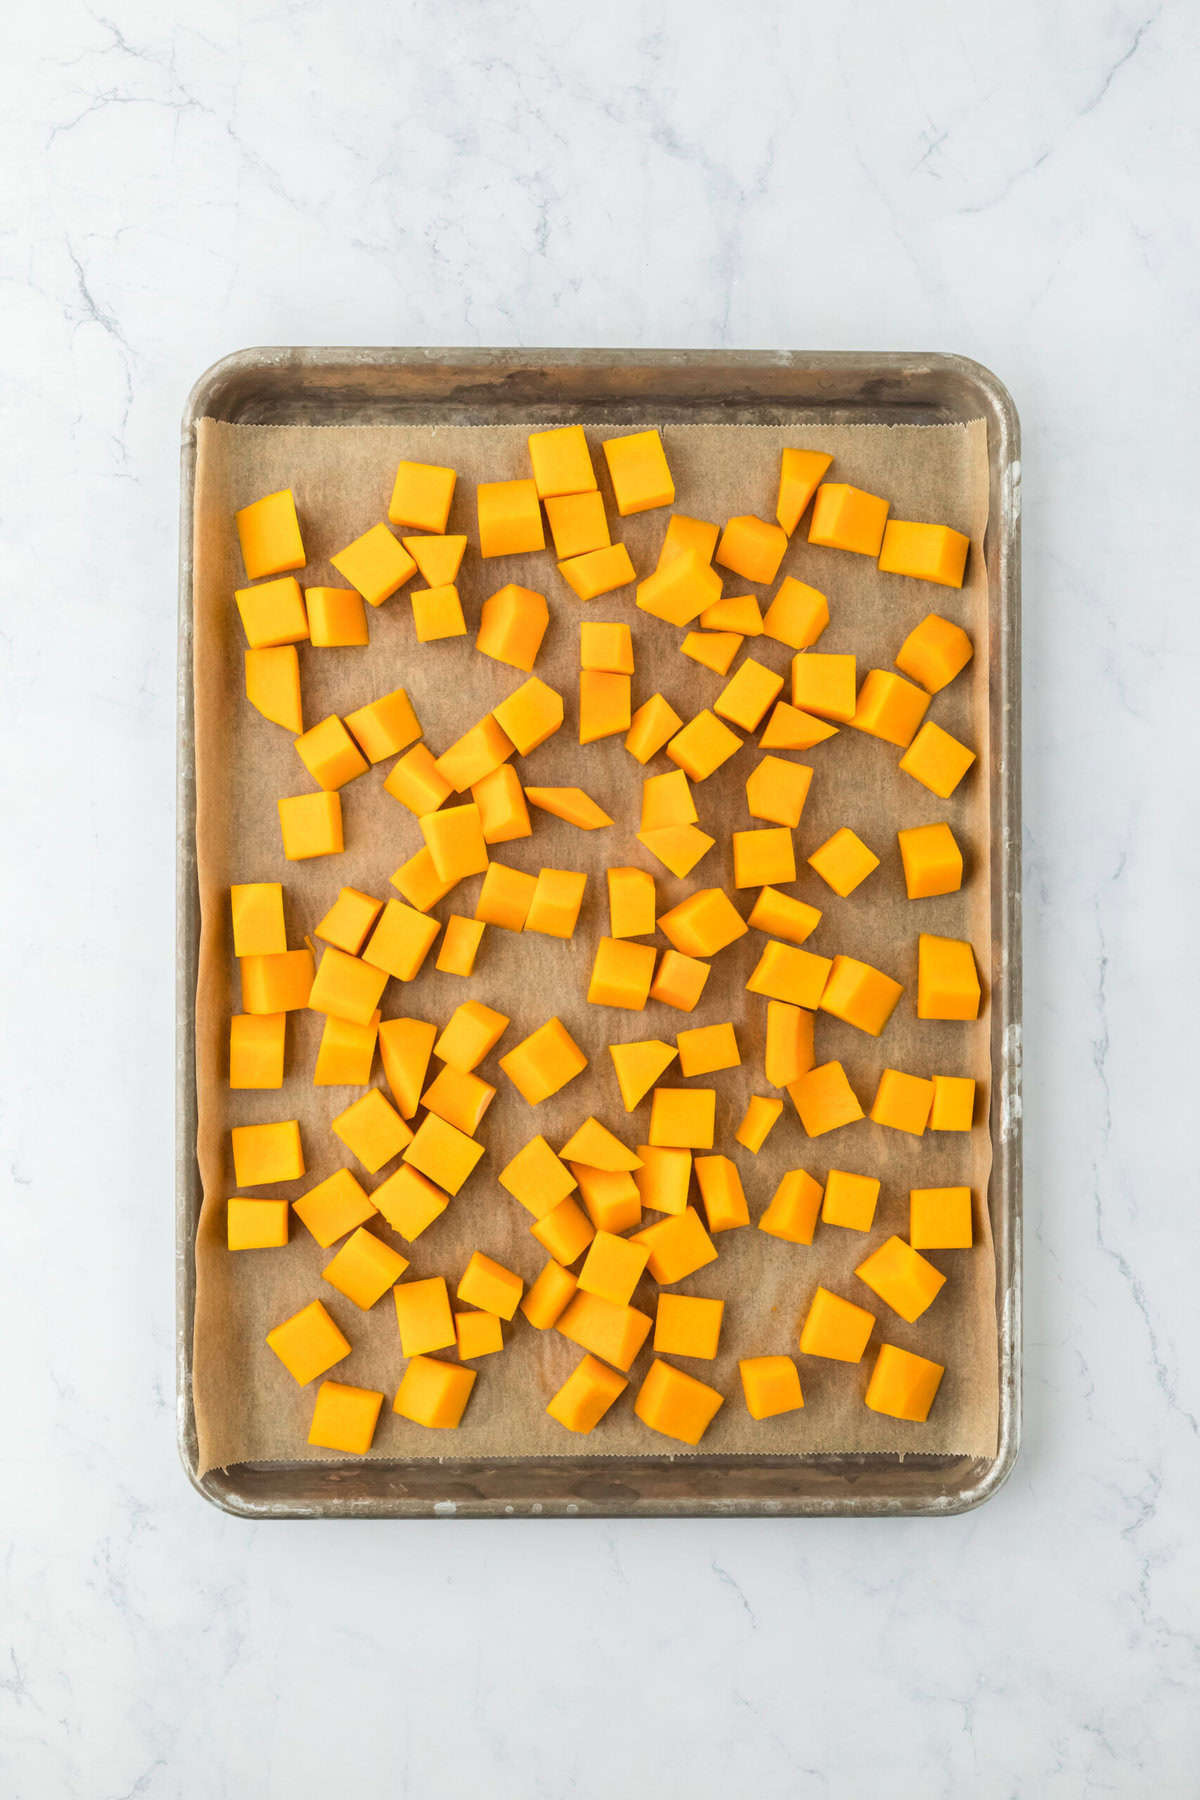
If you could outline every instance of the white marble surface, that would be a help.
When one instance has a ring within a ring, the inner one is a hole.
[[[8,1176],[0,1300],[7,1365],[0,1503],[0,1790],[12,1799],[393,1793],[425,1800],[633,1796],[1050,1797],[1195,1794],[1200,1644],[1194,1130],[1197,606],[1195,602],[1198,12],[1187,4],[787,4],[334,4],[115,0],[109,11],[46,0],[6,13],[6,102],[0,113],[0,487],[5,577],[0,639],[6,859],[0,1165]],[[186,1486],[173,1450],[171,1266],[172,894],[177,419],[193,376],[232,347],[282,342],[943,347],[978,356],[1009,383],[1024,417],[1026,517],[1027,1431],[1011,1484],[982,1512],[950,1522],[247,1526],[206,1509]]]

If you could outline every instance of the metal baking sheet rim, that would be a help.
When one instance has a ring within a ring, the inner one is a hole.
[[[177,774],[176,1184],[177,1434],[183,1468],[203,1499],[242,1518],[950,1516],[972,1509],[995,1495],[1016,1464],[1021,1430],[1021,1230],[1020,555],[1021,473],[1018,417],[1009,392],[990,371],[970,359],[936,353],[268,348],[239,351],[214,364],[192,389],[182,422]],[[988,1196],[996,1254],[1000,1399],[998,1445],[993,1458],[898,1456],[562,1458],[534,1460],[242,1464],[200,1475],[192,1396],[195,1228],[201,1199],[196,1155],[195,1000],[199,936],[192,680],[192,533],[197,423],[204,416],[263,422],[358,422],[404,409],[436,416],[456,407],[465,422],[497,417],[621,419],[657,408],[663,417],[699,416],[776,422],[807,413],[845,420],[927,422],[984,417],[988,431],[990,505],[986,542],[992,663],[993,946],[991,1127],[994,1161]]]

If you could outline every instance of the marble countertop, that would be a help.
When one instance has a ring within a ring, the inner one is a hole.
[[[1186,5],[801,5],[468,3],[355,9],[317,0],[253,7],[122,0],[107,10],[48,0],[9,18],[0,228],[5,596],[0,626],[7,863],[0,1165],[8,1176],[0,1302],[9,1357],[0,1506],[0,1789],[15,1800],[317,1795],[333,1788],[437,1800],[624,1796],[1048,1797],[1195,1793],[1200,1613],[1194,1171],[1183,1113],[1194,1038],[1196,671],[1200,639],[1190,532],[1196,504],[1198,13]],[[994,367],[1022,410],[1025,460],[1026,1431],[1008,1487],[980,1512],[942,1522],[245,1525],[200,1504],[174,1453],[171,1264],[175,577],[178,418],[194,376],[233,347],[287,342],[950,349]]]

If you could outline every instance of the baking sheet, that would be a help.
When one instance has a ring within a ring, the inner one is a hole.
[[[589,835],[537,814],[532,838],[496,848],[512,866],[587,869],[590,880],[575,944],[488,929],[472,982],[426,969],[408,989],[392,983],[383,1010],[442,1020],[459,1000],[476,991],[514,1019],[499,1053],[556,1011],[593,1060],[585,1076],[531,1110],[488,1061],[499,1091],[480,1133],[489,1153],[446,1215],[412,1247],[412,1273],[457,1276],[474,1247],[533,1277],[544,1259],[522,1211],[493,1176],[535,1130],[558,1144],[591,1111],[632,1144],[643,1140],[649,1103],[625,1116],[605,1045],[732,1016],[738,1024],[744,1065],[701,1084],[718,1088],[718,1145],[737,1159],[756,1218],[786,1167],[842,1167],[883,1177],[876,1226],[867,1236],[822,1226],[811,1249],[786,1245],[753,1230],[722,1235],[720,1260],[672,1291],[723,1295],[727,1302],[723,1352],[714,1364],[680,1363],[730,1396],[701,1445],[703,1453],[915,1451],[989,1456],[996,1446],[997,1383],[993,1264],[984,1195],[990,1158],[986,1128],[916,1141],[865,1122],[809,1143],[790,1105],[757,1160],[731,1143],[747,1094],[759,1091],[765,1004],[742,991],[764,939],[755,932],[720,955],[695,1015],[655,1006],[638,1015],[587,1006],[590,947],[606,927],[605,867],[631,861],[655,869],[661,911],[695,886],[731,881],[728,833],[743,824],[748,751],[695,790],[702,820],[718,844],[684,883],[655,866],[635,838],[643,773],[616,739],[581,750],[573,740],[580,618],[624,618],[634,626],[635,704],[658,687],[685,717],[719,693],[721,679],[678,655],[676,631],[636,611],[632,588],[581,606],[545,555],[481,562],[469,547],[459,584],[472,631],[482,598],[510,579],[547,591],[553,619],[536,671],[565,693],[565,729],[525,763],[530,782],[585,785],[615,817],[613,828]],[[422,842],[416,820],[381,791],[386,764],[342,789],[348,848],[343,856],[288,865],[279,842],[275,798],[311,787],[286,734],[249,709],[242,692],[242,641],[231,590],[242,582],[232,510],[281,485],[295,488],[310,558],[305,583],[338,582],[327,556],[382,516],[400,456],[452,463],[461,473],[449,527],[475,536],[473,482],[526,474],[525,431],[518,427],[257,427],[202,422],[199,428],[195,528],[197,839],[202,931],[197,1008],[198,1152],[205,1197],[197,1237],[194,1392],[201,1469],[276,1458],[329,1460],[304,1445],[314,1390],[299,1390],[262,1343],[267,1329],[319,1293],[355,1347],[332,1377],[393,1392],[403,1366],[389,1300],[365,1316],[319,1279],[327,1258],[299,1226],[287,1250],[229,1256],[223,1244],[231,1124],[298,1116],[309,1170],[301,1182],[264,1191],[295,1197],[348,1159],[327,1123],[355,1094],[310,1086],[321,1021],[308,1014],[289,1017],[288,1081],[281,1093],[228,1093],[227,1016],[238,1004],[227,922],[231,881],[282,879],[291,944],[301,943],[345,883],[387,896],[387,875]],[[974,1075],[987,1087],[988,1024],[917,1023],[913,1005],[917,930],[972,937],[981,971],[989,967],[986,585],[979,548],[987,516],[986,439],[984,426],[830,426],[804,440],[835,453],[834,476],[888,494],[896,515],[943,519],[969,532],[975,546],[961,593],[880,574],[869,560],[793,542],[782,567],[828,592],[833,618],[819,648],[856,650],[861,666],[887,666],[910,627],[930,609],[963,621],[976,641],[977,658],[928,714],[979,749],[982,765],[943,803],[896,770],[898,751],[848,730],[799,758],[817,770],[796,842],[801,860],[840,824],[851,823],[882,858],[882,867],[845,902],[802,865],[795,891],[826,912],[810,948],[863,956],[906,982],[906,994],[880,1041],[820,1015],[817,1058],[842,1057],[866,1107],[881,1067]],[[384,1411],[372,1455],[390,1457],[688,1453],[644,1429],[632,1415],[632,1394],[653,1352],[642,1351],[628,1392],[587,1441],[562,1433],[542,1409],[581,1352],[554,1333],[537,1334],[519,1320],[503,1357],[485,1360],[462,1428],[435,1436]],[[370,648],[301,652],[307,724],[405,684],[437,752],[524,678],[473,653],[472,638],[418,647],[404,592],[370,615]],[[735,1357],[794,1349],[796,1325],[818,1280],[880,1312],[875,1334],[948,1363],[930,1423],[913,1427],[870,1414],[860,1401],[874,1349],[857,1369],[801,1358],[805,1411],[755,1425],[743,1411]],[[854,1279],[852,1268],[891,1231],[906,1232],[908,1187],[971,1181],[980,1240],[974,1251],[932,1254],[950,1279],[929,1314],[909,1328]],[[670,426],[664,431],[681,510],[713,518],[772,507],[780,447],[796,434],[776,427]],[[904,899],[894,829],[947,817],[969,851],[964,893],[915,904]],[[642,574],[652,568],[668,514],[662,510],[613,524]],[[437,912],[472,911],[479,878],[456,889]],[[760,638],[747,648],[784,672],[787,648]],[[653,1283],[635,1298],[653,1312]]]

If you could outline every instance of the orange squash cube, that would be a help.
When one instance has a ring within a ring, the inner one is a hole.
[[[850,1085],[842,1064],[835,1060],[810,1070],[788,1085],[788,1091],[807,1135],[811,1138],[864,1118],[863,1111]]]
[[[278,955],[286,952],[286,932],[283,908],[283,889],[281,883],[252,883],[231,885],[230,894],[234,953],[236,957]]]
[[[674,503],[675,490],[660,433],[656,428],[621,437],[606,439],[602,443],[618,512],[624,517]]]
[[[544,595],[511,582],[486,599],[481,606],[480,624],[476,639],[476,649],[488,657],[528,673],[532,671],[549,622],[549,608]]]
[[[314,974],[313,951],[305,948],[271,955],[242,957],[239,964],[244,1012],[253,1015],[267,1015],[297,1010],[307,1006]]]
[[[630,729],[631,711],[630,691],[631,681],[628,675],[586,669],[581,672],[579,680],[579,742],[581,746],[612,736],[626,733]]]
[[[934,722],[927,720],[922,726],[900,760],[899,767],[920,782],[939,798],[949,798],[976,760],[975,754]]]
[[[865,1396],[865,1404],[875,1412],[906,1421],[923,1423],[927,1419],[944,1373],[944,1365],[886,1343],[881,1345]]]
[[[536,878],[524,871],[517,870],[496,861],[488,863],[475,908],[475,918],[516,933],[523,930],[536,885]]]
[[[807,750],[837,734],[838,727],[799,709],[787,702],[781,701],[776,704],[760,736],[760,745],[762,749]]]
[[[873,669],[867,672],[858,693],[855,712],[851,724],[858,730],[901,748],[909,746],[927,711],[930,697],[927,692],[889,671]]]
[[[678,768],[665,773],[646,778],[643,783],[641,804],[640,827],[641,832],[695,823],[698,816],[686,774]]]
[[[798,1371],[791,1357],[779,1355],[740,1359],[738,1366],[747,1409],[756,1421],[801,1409],[804,1403]]]
[[[718,674],[726,675],[745,640],[742,635],[734,632],[701,630],[689,632],[680,645],[681,654]]]
[[[741,515],[729,519],[722,533],[715,555],[715,562],[755,584],[766,585],[774,580],[787,548],[788,534],[778,525],[767,522],[753,515]]]
[[[719,529],[716,524],[695,519],[683,514],[673,514],[668,522],[659,554],[657,567],[661,569],[683,556],[694,555],[702,564],[711,562],[719,536]]]
[[[306,640],[309,635],[308,618],[300,585],[294,576],[286,575],[258,586],[235,590],[235,599],[248,645],[254,650],[291,645]]]
[[[442,881],[456,882],[468,876],[488,869],[489,860],[478,807],[473,801],[421,816],[419,822],[437,874]]]
[[[676,1216],[686,1210],[692,1170],[692,1154],[688,1149],[642,1145],[637,1148],[643,1166],[633,1174],[643,1208]]]
[[[959,891],[962,885],[964,863],[962,852],[947,822],[900,830],[897,835],[907,894],[910,899],[932,897]]]
[[[520,1303],[521,1312],[535,1329],[546,1330],[554,1326],[577,1289],[577,1278],[567,1269],[553,1259],[546,1264],[530,1286],[526,1290]]]
[[[545,541],[541,510],[536,484],[532,479],[479,483],[476,492],[480,555],[486,558],[544,550]]]
[[[910,1220],[909,1241],[914,1249],[965,1249],[971,1247],[974,1241],[971,1188],[958,1186],[942,1188],[920,1188],[910,1190]]]
[[[758,1221],[759,1229],[783,1241],[806,1246],[812,1244],[823,1198],[822,1186],[807,1172],[797,1169],[786,1172],[778,1184],[771,1200]]]
[[[514,746],[492,715],[487,715],[439,756],[435,765],[441,777],[457,792],[464,792],[503,765],[513,754]]]
[[[678,1054],[673,1047],[657,1040],[645,1041],[609,1046],[625,1110],[632,1111]]]
[[[578,1287],[581,1292],[600,1296],[619,1306],[626,1306],[630,1301],[648,1262],[649,1252],[645,1246],[616,1235],[607,1230],[599,1229],[592,1240],[579,1273]]]
[[[902,985],[875,968],[854,958],[836,956],[833,961],[828,980],[819,1002],[819,1008],[877,1038],[887,1023],[903,991]]]
[[[853,719],[857,703],[856,657],[852,654],[829,654],[806,651],[797,654],[792,661],[792,704],[794,708],[824,718],[848,723]]]
[[[713,1361],[717,1354],[724,1309],[723,1300],[704,1297],[660,1294],[658,1298],[653,1346],[656,1353],[687,1356]]]
[[[777,1088],[788,1087],[814,1066],[812,1012],[783,1001],[770,999],[767,1006],[767,1026],[764,1053],[764,1072],[768,1081]]]
[[[918,938],[918,978],[917,1017],[926,1020],[972,1020],[978,1017],[981,1003],[981,986],[970,942],[921,933]]]
[[[762,758],[746,780],[747,807],[752,818],[794,829],[799,825],[813,775],[811,767],[768,754]]]
[[[453,889],[455,882],[443,882],[438,876],[427,846],[423,846],[388,878],[413,909],[426,913]]]
[[[649,1140],[651,1145],[690,1149],[712,1150],[715,1126],[715,1090],[710,1088],[683,1089],[658,1087],[653,1092]]]
[[[402,460],[398,465],[388,508],[388,518],[394,524],[407,525],[421,530],[440,534],[445,532],[457,478],[454,470],[447,467]]]
[[[705,559],[692,552],[685,552],[664,564],[661,560],[654,573],[639,583],[636,592],[636,606],[651,616],[677,626],[687,626],[721,598],[722,581],[720,576]]]
[[[753,1094],[749,1099],[742,1121],[735,1135],[736,1141],[757,1156],[783,1110],[783,1102],[777,1099]]]
[[[723,1022],[678,1032],[677,1037],[680,1072],[686,1079],[738,1066],[741,1061],[735,1030],[731,1023]]]
[[[816,955],[796,946],[771,940],[765,947],[754,970],[746,983],[747,991],[812,1011],[820,1004],[833,965],[830,959]]]
[[[536,1135],[516,1154],[499,1174],[499,1183],[536,1218],[542,1218],[577,1188],[575,1178],[541,1135]]]
[[[489,846],[531,836],[532,830],[523,788],[516,770],[510,764],[503,764],[473,784],[470,789],[471,798],[479,808],[481,825],[485,841]]]
[[[318,856],[341,853],[344,848],[343,828],[340,795],[336,792],[318,791],[279,799],[277,803],[284,854],[288,860],[303,860]]]
[[[538,872],[525,921],[525,930],[566,940],[573,936],[581,907],[587,880],[586,873],[543,868]]]
[[[800,519],[832,463],[833,457],[825,453],[784,447],[781,453],[781,463],[776,518],[789,537],[796,529]]]
[[[935,614],[925,617],[906,638],[895,658],[895,666],[932,694],[939,692],[958,675],[971,659],[973,650],[970,638],[961,627]]]
[[[553,537],[556,557],[564,561],[609,546],[611,539],[603,497],[598,491],[547,498],[545,508]]]
[[[262,1200],[230,1198],[226,1207],[226,1240],[229,1251],[235,1251],[286,1246],[289,1238],[289,1208],[287,1200]]]
[[[418,974],[441,928],[439,921],[399,901],[389,900],[385,905],[374,930],[362,954],[362,960],[399,980],[412,981]]]
[[[976,1084],[974,1078],[934,1075],[933,1080],[933,1096],[929,1124],[932,1130],[968,1131],[972,1129]]]
[[[521,756],[530,754],[558,730],[563,723],[564,711],[561,695],[535,676],[531,676],[525,683],[494,708],[492,716]]]
[[[573,1197],[568,1196],[537,1217],[530,1229],[531,1233],[552,1258],[564,1266],[576,1261],[584,1252],[594,1236],[595,1228],[588,1216]]]
[[[665,1436],[692,1446],[699,1442],[724,1401],[724,1396],[710,1386],[656,1358],[638,1391],[634,1407],[637,1417],[651,1429]]]
[[[457,1298],[466,1304],[506,1320],[512,1320],[524,1289],[524,1283],[521,1277],[481,1252],[474,1251],[458,1285]]]
[[[587,1058],[557,1017],[553,1017],[500,1059],[500,1066],[525,1100],[532,1105],[538,1104],[559,1091],[587,1067]]]
[[[792,944],[803,944],[818,926],[822,917],[821,910],[767,885],[759,893],[749,914],[748,925]]]
[[[746,934],[748,928],[722,888],[696,890],[659,919],[658,924],[674,948],[692,957],[711,957]]]
[[[266,496],[236,511],[235,522],[247,578],[254,582],[262,577],[303,568],[306,558],[293,493],[289,488]]]
[[[880,552],[890,503],[886,500],[844,483],[824,483],[818,487],[814,501],[808,540],[811,544],[847,550],[877,558]]]
[[[327,587],[305,588],[305,604],[309,622],[310,640],[314,647],[341,647],[364,646],[370,641],[363,598],[356,590]]]
[[[305,1386],[350,1354],[351,1345],[318,1299],[267,1332],[266,1342],[298,1384]]]
[[[855,1364],[861,1361],[875,1323],[876,1315],[819,1285],[815,1290],[799,1334],[799,1348],[802,1353]]]
[[[597,481],[583,427],[576,424],[531,433],[528,440],[530,457],[535,485],[540,499],[574,495],[597,489]]]
[[[887,522],[878,556],[878,566],[881,571],[912,577],[955,588],[962,587],[970,541],[966,535],[947,526],[892,519]]]
[[[556,1324],[560,1334],[627,1374],[652,1327],[652,1318],[630,1305],[614,1302],[601,1295],[580,1290],[572,1298]]]
[[[700,615],[699,624],[707,631],[718,631],[736,634],[741,637],[761,635],[763,627],[762,615],[758,600],[750,594],[735,596],[727,596],[717,601]]]
[[[659,1285],[673,1285],[716,1260],[718,1252],[695,1208],[686,1205],[681,1213],[667,1217],[641,1230],[637,1235],[637,1241],[649,1249],[648,1271]]]
[[[313,1074],[313,1086],[346,1086],[363,1087],[370,1083],[375,1051],[379,1016],[376,1011],[367,1023],[357,1023],[335,1015],[326,1016]]]
[[[786,826],[734,831],[732,838],[735,887],[759,887],[775,883],[790,883],[796,879],[795,853],[791,832]]]
[[[630,729],[625,738],[625,748],[643,767],[681,729],[683,721],[661,694],[653,694],[632,716]]]
[[[680,878],[687,876],[713,846],[716,840],[693,825],[678,825],[637,832],[638,839],[670,872]]]
[[[286,1031],[286,1013],[280,1012],[266,1015],[234,1014],[230,1022],[230,1046],[229,1087],[234,1090],[249,1089],[271,1090],[282,1088],[284,1074]]]
[[[786,576],[763,616],[763,633],[797,651],[810,648],[818,639],[829,623],[830,617],[827,598],[823,593],[791,576]]]
[[[653,947],[626,940],[603,937],[598,942],[587,993],[589,1003],[635,1010],[643,1008],[646,1004],[654,974],[656,953]]]
[[[580,629],[580,669],[633,675],[634,659],[631,632],[628,624],[618,623],[584,622]]]
[[[708,1231],[711,1236],[749,1224],[749,1212],[739,1172],[736,1165],[724,1155],[706,1155],[695,1158],[695,1170],[705,1211]]]
[[[607,875],[610,933],[611,938],[633,938],[653,934],[656,928],[656,900],[653,876],[647,871],[634,867],[609,868]]]
[[[855,1273],[878,1297],[908,1323],[914,1323],[930,1306],[945,1283],[945,1276],[931,1263],[897,1236],[892,1235],[856,1268]]]
[[[747,732],[753,732],[757,728],[783,688],[785,678],[752,657],[747,656],[714,702],[713,712]]]
[[[808,859],[809,864],[834,892],[843,898],[848,897],[879,865],[879,859],[850,828],[844,826],[822,844]]]
[[[422,1103],[427,1109],[468,1136],[474,1136],[496,1092],[495,1088],[472,1072],[459,1071],[446,1064],[434,1078],[422,1097]]]
[[[323,1269],[323,1278],[362,1310],[369,1310],[399,1279],[409,1265],[407,1259],[363,1227],[359,1227]]]
[[[882,1072],[869,1116],[872,1121],[919,1137],[923,1135],[929,1119],[933,1098],[933,1081],[889,1068]]]
[[[412,1141],[413,1133],[379,1089],[371,1089],[331,1121],[331,1129],[370,1173],[376,1173]]]
[[[318,1389],[307,1441],[312,1446],[365,1456],[371,1446],[384,1396],[382,1392],[325,1380]]]
[[[573,1161],[570,1166],[579,1183],[580,1195],[589,1219],[597,1232],[622,1233],[640,1225],[642,1213],[639,1193],[632,1173],[626,1170],[615,1171],[593,1167]]]
[[[314,935],[350,955],[357,956],[382,908],[381,902],[355,888],[345,887],[339,891],[338,899],[314,929]]]
[[[384,523],[380,522],[329,558],[330,564],[373,606],[379,606],[402,586],[416,571],[416,562]]]
[[[623,543],[616,543],[558,562],[559,572],[578,598],[586,602],[634,582],[637,576],[627,548]]]
[[[430,588],[455,583],[464,556],[467,540],[465,534],[447,535],[443,533],[435,533],[425,536],[409,536],[401,539],[403,546],[413,557],[422,578]]]
[[[433,1112],[427,1112],[404,1151],[404,1161],[414,1167],[450,1195],[457,1194],[478,1163],[485,1149],[468,1134]]]
[[[693,1010],[701,997],[711,969],[709,963],[682,953],[672,948],[663,952],[650,991],[649,998],[689,1013]]]
[[[824,1223],[867,1233],[873,1225],[881,1183],[878,1179],[831,1168],[827,1173],[821,1217]]]
[[[590,1434],[628,1385],[627,1379],[588,1353],[582,1360],[551,1399],[546,1408],[548,1414],[567,1429],[579,1434]]]
[[[289,1120],[271,1123],[233,1127],[231,1133],[235,1183],[240,1189],[296,1179],[306,1173],[298,1121]]]
[[[495,1047],[510,1023],[509,1017],[477,1001],[469,1001],[458,1005],[433,1045],[433,1051],[442,1061],[464,1071],[473,1070]]]
[[[308,1004],[310,1009],[364,1026],[372,1020],[388,979],[388,973],[330,945],[324,952],[311,987]]]
[[[448,1209],[449,1197],[415,1169],[405,1163],[375,1189],[372,1198],[379,1212],[393,1231],[410,1242],[414,1241]]]
[[[293,1210],[320,1247],[329,1248],[340,1238],[365,1223],[378,1209],[349,1169],[340,1169],[293,1202]]]
[[[446,1281],[440,1276],[399,1282],[392,1290],[402,1351],[406,1357],[419,1357],[433,1350],[455,1347],[457,1340]]]
[[[303,723],[298,655],[294,644],[246,649],[244,653],[246,699],[268,720],[279,725],[296,735],[303,731]]]
[[[435,964],[436,970],[466,977],[473,973],[478,952],[485,928],[483,921],[452,914],[447,922]]]
[[[741,740],[710,709],[701,709],[666,745],[666,755],[694,781],[705,780],[741,747]]]
[[[422,736],[421,726],[405,690],[398,688],[374,701],[347,714],[344,722],[364,754],[372,764],[399,753]]]
[[[402,1117],[409,1120],[415,1114],[424,1085],[427,1066],[437,1032],[435,1025],[419,1019],[401,1017],[382,1021],[379,1028],[379,1047],[385,1075],[395,1104]]]
[[[410,596],[415,633],[419,642],[424,644],[467,635],[467,627],[457,587],[451,583],[434,588],[412,589]]]
[[[417,817],[436,811],[454,790],[451,783],[445,778],[427,745],[422,742],[415,745],[394,763],[383,783],[384,790]]]
[[[295,740],[295,748],[309,773],[322,789],[333,791],[341,788],[350,780],[367,771],[368,764],[340,718],[332,715],[311,728]]]
[[[458,1356],[461,1362],[476,1360],[483,1356],[500,1352],[504,1346],[501,1319],[492,1313],[484,1311],[470,1311],[455,1314],[455,1324]]]
[[[403,1417],[430,1428],[452,1429],[460,1425],[476,1379],[476,1370],[454,1365],[429,1356],[416,1355],[409,1363],[400,1382],[393,1403],[393,1411]]]

